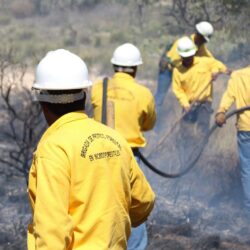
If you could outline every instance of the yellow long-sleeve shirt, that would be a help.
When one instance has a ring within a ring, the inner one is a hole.
[[[184,67],[182,64],[175,68],[173,72],[173,85],[172,83],[173,92],[176,96],[180,103],[182,107],[187,107],[191,102],[196,101],[212,101],[212,74],[219,72],[226,72],[227,69],[226,66],[219,61],[213,58],[203,57],[194,57],[193,65],[188,68]]]
[[[89,250],[104,250],[108,249],[119,250],[124,250],[126,247],[131,225],[136,226],[145,221],[153,207],[154,201],[154,193],[134,159],[132,152],[126,141],[115,131],[87,117],[84,113],[79,111],[66,114],[58,119],[47,129],[39,143],[34,155],[29,177],[29,195],[33,211],[33,223],[29,226],[28,245],[28,250],[54,250],[61,249],[70,250],[74,249]]]
[[[178,40],[174,42],[174,43],[170,49],[166,54],[166,55],[171,61],[175,67],[179,66],[181,63],[181,58],[177,50],[178,44]],[[207,48],[205,44],[200,45],[202,46],[197,47],[196,57],[205,57],[214,58],[212,54]],[[194,43],[194,36],[196,35],[192,34],[190,38],[191,38]]]
[[[137,83],[133,77],[125,73],[120,72],[115,74],[108,82],[107,99],[113,103],[114,107],[114,129],[118,131],[127,141],[131,147],[143,147],[147,144],[142,132],[152,129],[155,123],[156,117],[154,98],[149,89]],[[102,104],[102,94],[103,86],[102,81],[98,81],[93,85],[91,99],[94,111],[94,119],[101,122]]]
[[[236,105],[236,109],[241,108],[246,106],[250,106],[250,66],[247,67],[236,71],[232,73],[226,90],[221,100],[217,113],[220,112],[226,112],[232,105],[234,102]],[[237,129],[240,131],[250,131],[250,111],[245,111],[237,116]]]

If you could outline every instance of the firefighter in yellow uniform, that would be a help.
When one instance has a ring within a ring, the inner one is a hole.
[[[178,42],[178,46],[177,50],[182,59],[182,63],[178,67],[174,68],[173,75],[173,92],[177,98],[181,106],[187,114],[182,120],[193,123],[197,122],[197,125],[203,133],[206,133],[209,127],[210,115],[211,115],[212,97],[213,88],[212,83],[214,77],[219,73],[227,73],[227,69],[225,65],[218,61],[213,58],[199,57],[195,57],[196,51],[196,47],[192,40],[187,37],[182,37]],[[196,103],[192,106],[191,110],[191,103]]]
[[[43,135],[34,154],[29,176],[29,183],[28,190],[33,212],[32,222],[29,226],[28,235],[28,250],[55,250],[60,249],[103,250],[108,249],[119,250],[125,250],[127,246],[127,240],[130,234],[131,226],[137,226],[145,221],[153,208],[155,195],[145,177],[134,159],[132,151],[125,140],[115,131],[87,117],[84,111],[86,95],[86,88],[92,85],[88,78],[88,72],[85,63],[77,56],[63,49],[59,49],[48,53],[39,63],[36,70],[36,82],[32,85],[49,126]]]
[[[225,114],[235,102],[237,109],[245,107],[250,105],[250,66],[233,72],[231,76],[226,90],[221,100],[215,119],[217,124],[221,127],[226,121]],[[248,110],[241,113],[237,116],[237,122],[236,124],[238,132],[237,133],[237,138],[240,163],[240,173],[244,196],[244,205],[247,217],[250,218],[250,111]]]
[[[155,96],[157,107],[157,111],[159,111],[162,104],[164,100],[166,94],[172,82],[172,78],[173,68],[179,66],[181,63],[181,57],[179,54],[177,49],[178,45],[178,38],[171,46],[166,48],[161,58],[159,66],[159,71],[157,88]],[[209,22],[204,21],[197,23],[195,27],[196,31],[195,33],[191,35],[191,39],[197,47],[196,54],[197,57],[208,57],[213,58],[212,53],[207,49],[206,44],[210,39],[212,35],[214,30],[212,25]]]
[[[213,28],[211,24],[207,22],[201,22],[196,25],[196,33],[191,35],[191,39],[196,46],[197,48],[195,55],[197,57],[207,57],[214,58],[214,57],[211,52],[210,52],[206,46],[206,43],[209,42],[211,36],[213,32]],[[169,67],[176,67],[181,64],[181,57],[179,53],[178,52],[178,39],[172,46],[170,50],[168,51],[166,55],[169,60]]]
[[[135,77],[138,65],[142,64],[140,52],[134,45],[127,43],[118,47],[114,52],[111,60],[115,73],[113,77],[108,81],[107,92],[107,101],[113,105],[108,106],[111,107],[112,111],[108,110],[108,116],[112,112],[113,120],[113,124],[108,124],[120,133],[126,139],[133,151],[136,158],[139,163],[138,154],[138,148],[142,148],[147,144],[142,132],[147,131],[153,128],[156,118],[154,99],[149,89],[137,83]],[[145,224],[144,224],[139,227],[132,229],[132,233],[128,243],[128,249],[130,250],[134,249],[143,250],[147,247],[147,234]],[[91,98],[94,112],[94,118],[101,122],[102,112],[103,81],[98,81],[93,85]]]

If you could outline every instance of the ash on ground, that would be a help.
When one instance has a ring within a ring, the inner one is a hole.
[[[242,202],[243,198],[240,181],[236,140],[235,119],[231,119],[222,129],[217,129],[209,139],[199,159],[188,173],[180,178],[172,179],[164,178],[154,173],[141,163],[142,168],[156,194],[156,202],[155,207],[147,222],[149,237],[149,244],[147,250],[195,250],[218,249],[243,250],[250,249],[250,220],[244,214]],[[202,138],[197,137],[195,143],[187,141],[184,149],[180,153],[178,145],[184,141],[180,135],[178,124],[166,138],[166,136],[181,114],[181,109],[173,96],[170,92],[166,97],[156,129],[146,134],[148,141],[148,145],[142,152],[152,163],[162,171],[173,173],[180,171],[180,154],[185,155],[187,163],[193,156],[192,152],[199,148]],[[23,177],[5,177],[3,174],[0,178],[0,250],[18,250],[26,249],[26,229],[31,217],[28,199],[26,182]],[[215,110],[221,92],[215,91],[215,101],[213,105]],[[212,117],[210,127],[214,121]],[[161,145],[157,146],[160,141]]]

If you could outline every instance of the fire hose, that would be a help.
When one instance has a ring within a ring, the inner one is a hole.
[[[143,163],[151,170],[162,177],[167,178],[177,178],[182,176],[186,174],[192,169],[193,169],[196,163],[200,157],[207,144],[209,140],[209,138],[218,126],[216,123],[210,128],[210,129],[206,136],[205,137],[202,141],[196,156],[188,163],[186,168],[181,171],[177,173],[172,173],[174,174],[167,173],[160,170],[147,160],[145,156],[139,151],[138,150],[138,154]],[[226,114],[226,120],[227,120],[233,116],[238,114],[242,113],[247,110],[250,110],[250,106],[247,106],[237,109],[231,111]]]

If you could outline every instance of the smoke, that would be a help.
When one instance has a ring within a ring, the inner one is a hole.
[[[230,247],[224,249],[232,249],[232,239],[236,240],[238,245],[237,249],[241,249],[239,244],[247,245],[249,232],[248,225],[243,211],[242,198],[242,193],[239,174],[238,159],[236,140],[235,118],[231,118],[223,128],[215,130],[205,147],[203,152],[193,168],[187,174],[182,177],[174,179],[169,179],[161,177],[144,166],[143,169],[157,195],[156,206],[151,216],[150,225],[152,232],[152,237],[158,233],[161,237],[165,237],[165,243],[170,234],[175,239],[175,243],[186,246],[183,249],[204,249],[219,248],[228,243]],[[172,92],[169,92],[166,97],[161,112],[158,116],[158,123],[155,130],[147,134],[148,144],[143,153],[153,165],[162,171],[172,174],[181,171],[186,168],[188,164],[197,154],[205,137],[197,129],[196,125],[192,124],[185,127],[181,122],[177,122],[182,115],[180,107]],[[216,110],[222,94],[224,92],[228,77],[221,77],[214,85],[214,92],[213,109]],[[214,114],[211,115],[210,128],[214,122]],[[185,245],[184,240],[190,242]],[[177,249],[170,246],[168,249]],[[197,237],[201,240],[197,242]],[[207,248],[203,248],[205,243]],[[176,240],[177,237],[181,239]]]

